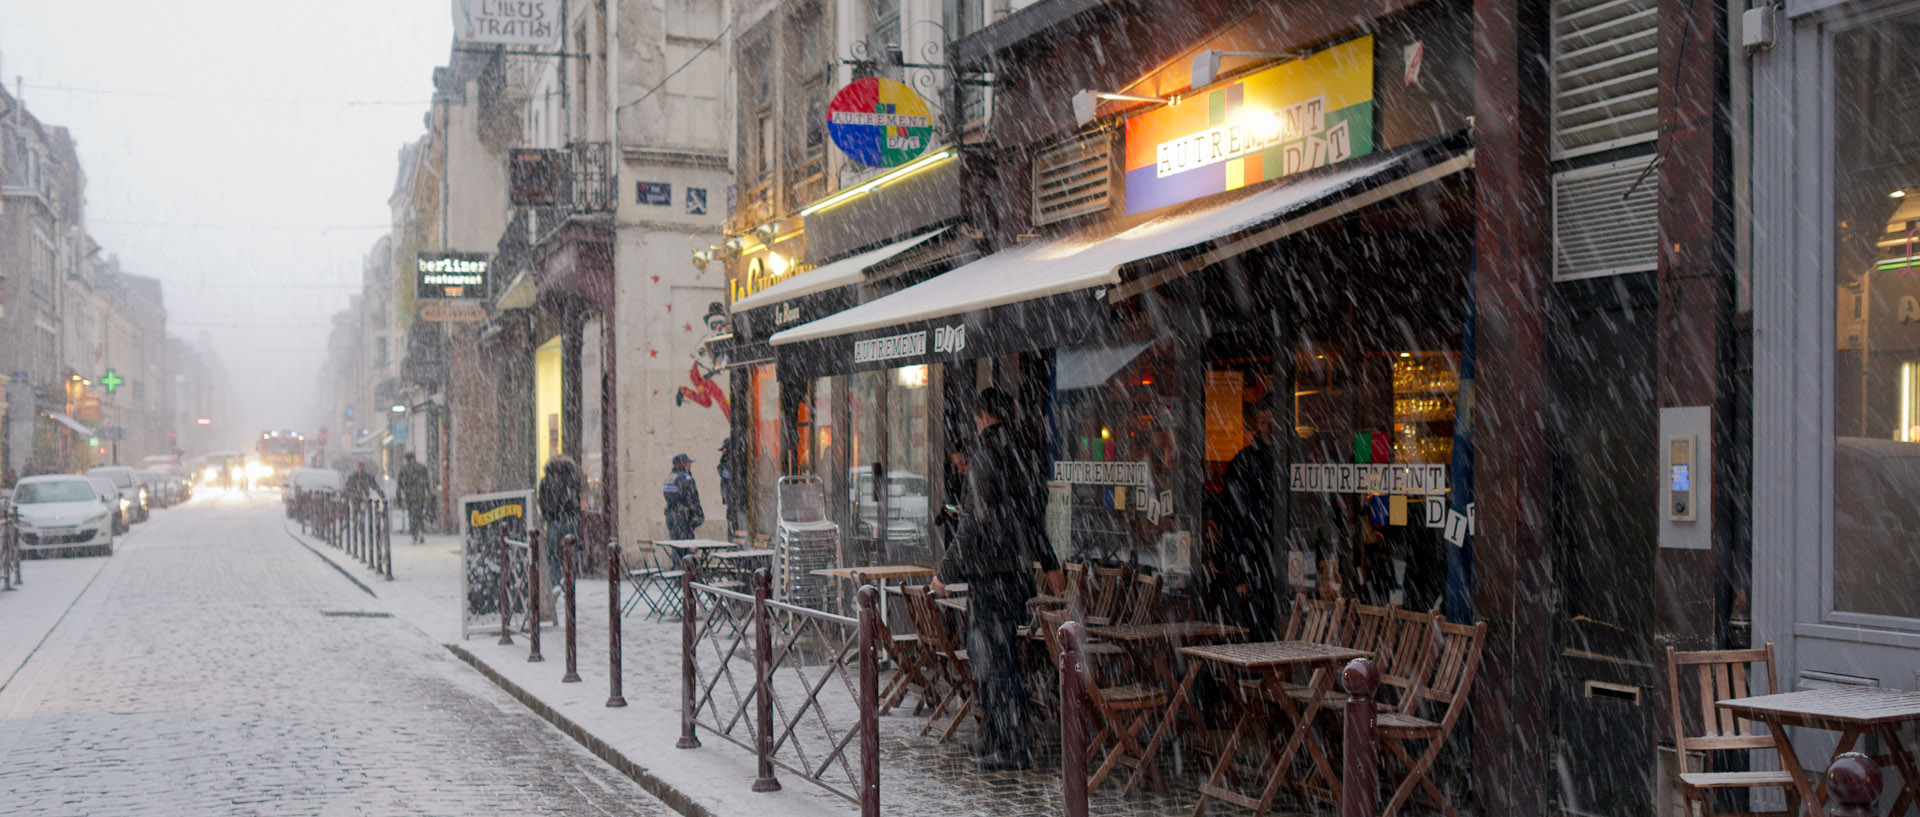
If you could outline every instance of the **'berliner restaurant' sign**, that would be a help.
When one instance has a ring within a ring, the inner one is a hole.
[[[483,298],[488,295],[489,257],[484,253],[420,252],[417,256],[417,280],[416,297],[422,299]]]
[[[1128,214],[1148,211],[1367,155],[1373,151],[1373,38],[1368,35],[1250,75],[1238,82],[1132,117],[1126,121],[1126,202]]]

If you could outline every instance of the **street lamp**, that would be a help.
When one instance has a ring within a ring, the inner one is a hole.
[[[402,404],[396,404],[391,407],[391,411],[396,414],[404,413],[408,411],[408,407]]]

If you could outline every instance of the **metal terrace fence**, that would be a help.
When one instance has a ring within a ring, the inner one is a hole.
[[[857,619],[770,600],[771,574],[763,569],[753,573],[752,595],[696,581],[695,563],[690,559],[683,579],[682,730],[679,748],[698,747],[698,729],[756,754],[759,766],[753,791],[772,791],[781,787],[774,769],[786,771],[860,806],[863,817],[878,817],[879,803],[877,589],[861,589]]]
[[[295,515],[303,530],[338,548],[389,580],[393,579],[390,503],[385,498],[358,497],[330,491],[300,491],[294,499]]]

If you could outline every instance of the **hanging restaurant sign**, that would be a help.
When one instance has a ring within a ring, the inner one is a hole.
[[[416,298],[423,299],[483,298],[488,295],[489,258],[485,253],[421,252],[417,256]]]
[[[1128,214],[1148,211],[1367,155],[1373,151],[1373,37],[1365,36],[1253,74],[1240,81],[1130,118],[1125,125],[1125,195]]]
[[[867,167],[897,167],[913,160],[926,150],[932,140],[932,118],[925,100],[904,84],[890,79],[871,77],[853,81],[839,90],[829,104],[827,114],[829,135],[836,146],[849,158]]]
[[[465,43],[540,46],[552,44],[559,34],[561,0],[452,0],[452,14],[456,38]]]

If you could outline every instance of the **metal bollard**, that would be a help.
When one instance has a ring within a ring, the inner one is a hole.
[[[1882,790],[1883,774],[1877,763],[1863,753],[1849,752],[1836,757],[1826,771],[1827,785],[1835,805],[1826,812],[1831,817],[1878,817],[1872,804]]]
[[[878,649],[878,606],[879,592],[876,587],[863,584],[857,592],[858,602],[860,741],[860,817],[880,817],[880,779]]]
[[[384,574],[388,581],[394,580],[392,560],[392,522],[390,505],[383,501],[381,516],[381,532],[383,555]]]
[[[780,791],[781,785],[775,776],[773,762],[772,656],[771,609],[767,603],[770,596],[771,576],[767,569],[759,568],[753,574],[753,608],[755,635],[754,663],[756,680],[755,689],[756,714],[754,720],[757,763],[757,777],[750,790],[756,792]]]
[[[1340,799],[1341,817],[1371,817],[1376,813],[1377,797],[1377,761],[1376,702],[1374,697],[1380,682],[1380,675],[1376,666],[1367,658],[1355,658],[1347,664],[1342,673],[1343,684],[1348,694],[1344,715],[1344,753]]]
[[[577,546],[577,538],[571,534],[562,539],[562,579],[565,598],[565,653],[566,669],[562,679],[563,684],[582,681],[577,671],[575,580],[574,550]]]
[[[609,541],[608,546],[608,586],[610,635],[609,654],[610,662],[609,697],[606,707],[623,707],[627,705],[622,692],[623,687],[621,641],[621,610],[619,584],[621,574],[618,542]]]
[[[500,628],[500,639],[497,643],[501,645],[509,645],[513,643],[510,634],[511,606],[510,581],[511,568],[510,547],[504,535],[499,537],[498,557],[499,563],[498,585],[501,623]]]
[[[1059,627],[1058,636],[1061,651],[1058,660],[1062,754],[1062,784],[1063,810],[1065,817],[1088,817],[1087,749],[1084,683],[1084,659],[1082,649],[1085,637],[1084,629],[1078,621],[1066,621]]]
[[[694,716],[696,689],[698,681],[695,659],[695,651],[697,636],[695,611],[698,606],[693,584],[696,580],[696,560],[690,555],[683,559],[683,571],[680,581],[680,589],[682,596],[682,693],[681,706],[682,714],[681,735],[676,744],[676,749],[698,748],[701,744],[695,732]]]
[[[545,591],[544,584],[541,580],[541,531],[535,530],[529,532],[530,562],[528,572],[529,582],[528,609],[530,633],[530,651],[527,661],[531,663],[544,661],[541,651],[540,636],[541,597]]]

